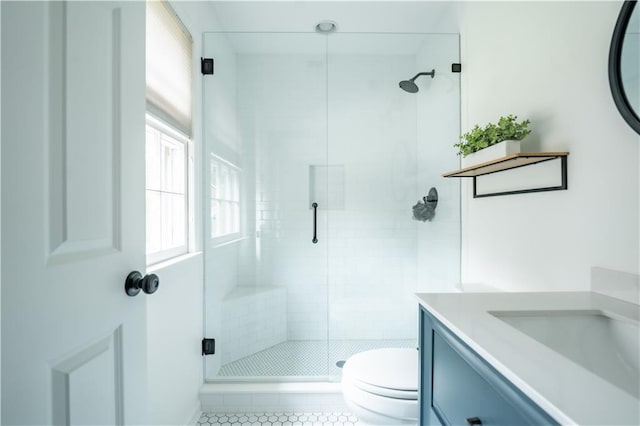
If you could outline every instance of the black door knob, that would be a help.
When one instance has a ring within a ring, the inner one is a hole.
[[[143,277],[141,273],[137,271],[132,271],[127,277],[125,281],[125,290],[128,296],[135,297],[141,290],[147,294],[152,294],[156,292],[159,286],[159,279],[157,275],[153,274],[148,274]]]

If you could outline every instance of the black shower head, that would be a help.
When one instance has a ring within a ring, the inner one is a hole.
[[[425,75],[430,75],[432,79],[435,75],[435,69],[430,72],[422,72],[417,74],[409,80],[404,80],[399,83],[399,87],[403,90],[409,93],[415,93],[419,91],[419,87],[415,84],[415,80],[420,76]]]
[[[405,91],[409,93],[415,93],[419,91],[418,87],[415,83],[413,79],[409,80],[407,80],[399,82],[399,87]]]

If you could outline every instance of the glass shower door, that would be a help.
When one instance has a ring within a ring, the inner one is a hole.
[[[329,178],[330,182],[328,267],[329,273],[329,321],[330,375],[339,381],[340,371],[334,364],[360,351],[386,347],[417,347],[418,306],[413,293],[422,292],[452,291],[460,278],[460,182],[442,177],[443,172],[458,168],[459,160],[454,148],[460,126],[459,93],[459,74],[451,73],[451,64],[459,61],[459,40],[457,34],[351,34],[339,32],[328,36],[328,162],[333,171]],[[427,196],[433,186],[440,196],[435,216],[430,222],[412,219],[413,207]],[[399,82],[435,69],[434,79],[426,75],[415,80],[419,92],[409,93],[399,88]]]
[[[205,357],[206,380],[340,380],[340,362],[357,352],[380,347],[414,347],[417,335],[417,305],[413,293],[452,290],[460,277],[460,181],[443,179],[440,173],[459,168],[454,146],[460,129],[460,75],[451,72],[451,64],[459,61],[459,40],[456,34],[352,34],[339,32],[326,35],[311,33],[207,33],[204,37],[204,55],[215,60],[215,74],[203,77],[204,164],[205,336],[216,339],[216,354]],[[412,220],[412,210],[433,188],[438,191],[438,207],[431,221]],[[435,76],[424,75],[415,80],[419,92],[404,92],[397,83],[435,69]]]
[[[205,336],[216,339],[216,354],[205,357],[205,380],[279,380],[327,376],[327,270],[328,222],[326,209],[330,171],[327,161],[326,38],[315,34],[205,33],[204,38],[204,55],[215,60],[215,74],[203,77],[203,146],[205,193],[204,213],[205,277]]]

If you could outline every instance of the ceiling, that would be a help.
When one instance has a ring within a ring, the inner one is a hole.
[[[233,1],[211,1],[218,22],[212,22],[208,31],[257,32],[314,32],[315,25],[322,20],[331,20],[337,23],[339,33],[379,32],[388,33],[459,33],[459,19],[462,3],[451,1],[250,1],[237,0]]]

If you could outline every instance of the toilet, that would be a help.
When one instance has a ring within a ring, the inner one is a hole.
[[[418,351],[414,348],[386,348],[366,351],[358,353],[350,357],[343,366],[342,385],[343,396],[347,405],[353,414],[358,417],[361,422],[372,425],[416,425],[418,417]]]

